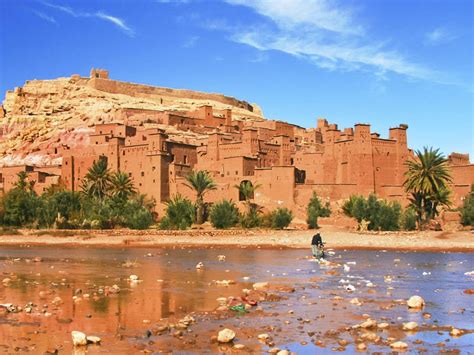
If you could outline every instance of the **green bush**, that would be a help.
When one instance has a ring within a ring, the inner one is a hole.
[[[400,229],[400,221],[402,209],[398,202],[388,202],[385,200],[380,200],[372,193],[367,199],[362,196],[353,195],[344,204],[342,208],[343,211],[347,216],[355,218],[359,223],[363,220],[369,221],[368,229],[371,230],[395,231]]]
[[[215,203],[212,207],[210,211],[210,220],[212,224],[215,228],[222,229],[226,229],[235,226],[239,221],[240,214],[238,209],[235,204],[231,201],[227,200],[222,200],[222,201]]]
[[[262,222],[261,215],[261,208],[255,204],[251,204],[249,209],[245,214],[241,216],[240,223],[243,228],[255,228],[260,227]]]
[[[292,213],[289,209],[285,208],[278,208],[272,212],[272,228],[277,229],[283,229],[287,227],[291,222],[293,218],[293,214]]]
[[[193,224],[195,216],[195,207],[193,203],[188,199],[183,197],[179,194],[177,194],[167,203],[166,214],[162,220],[160,224],[160,229],[180,229],[182,230],[187,229]]]
[[[124,209],[125,215],[124,226],[133,229],[139,229],[141,230],[149,228],[154,222],[153,216],[151,212],[137,200],[129,200],[126,204]]]
[[[307,209],[307,223],[309,228],[312,229],[318,228],[318,217],[329,217],[331,213],[329,203],[327,203],[323,206],[321,201],[314,191],[313,194],[308,204]]]
[[[373,230],[396,231],[400,229],[400,225],[401,211],[402,211],[401,206],[398,202],[388,202],[384,200],[377,205],[373,219],[370,220],[373,225]]]
[[[401,229],[408,231],[411,231],[416,230],[417,225],[416,224],[417,218],[416,213],[413,208],[409,207],[402,212],[400,221],[400,225]]]
[[[473,226],[474,228],[474,185],[471,186],[471,191],[464,201],[463,206],[461,209],[461,223],[465,226]]]
[[[40,199],[41,201],[41,207],[39,214],[40,225],[49,228],[56,224],[56,228],[74,228],[68,221],[80,213],[81,207],[81,202],[78,194],[70,191],[55,191],[41,195]]]
[[[272,228],[272,223],[273,219],[272,212],[268,212],[260,216],[260,227],[265,228]]]
[[[40,201],[35,193],[30,191],[24,190],[17,187],[7,192],[3,197],[3,224],[11,226],[15,226],[19,227],[24,226],[30,226],[37,221],[38,213],[40,209]]]

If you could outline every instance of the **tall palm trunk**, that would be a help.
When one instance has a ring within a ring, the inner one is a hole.
[[[198,196],[196,199],[196,223],[198,224],[202,224],[204,221],[204,205],[203,196]]]

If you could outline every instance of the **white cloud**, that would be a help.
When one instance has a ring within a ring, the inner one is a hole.
[[[442,74],[429,69],[422,65],[409,60],[396,51],[388,48],[388,43],[370,40],[368,33],[373,32],[367,30],[356,18],[356,11],[351,8],[342,6],[335,1],[321,0],[223,0],[232,5],[238,5],[250,8],[271,21],[249,25],[234,27],[224,23],[205,23],[206,28],[227,31],[233,41],[250,46],[260,51],[274,50],[283,52],[309,61],[322,68],[329,70],[353,70],[370,71],[379,76],[382,72],[384,77],[390,72],[406,76],[412,78],[443,82]]]
[[[118,27],[128,34],[132,36],[134,35],[134,31],[128,26],[126,24],[123,20],[117,17],[109,15],[100,11],[94,14],[96,17],[110,22]]]
[[[338,33],[363,33],[363,27],[353,21],[353,10],[336,6],[336,1],[320,0],[224,0],[228,3],[236,5],[241,5],[253,8],[256,12],[273,20],[281,27],[290,28],[294,28],[303,25],[311,26],[321,29]]]
[[[72,8],[67,6],[63,6],[46,2],[42,2],[42,4],[49,7],[63,12],[73,17],[78,18],[96,18],[107,22],[112,24],[117,27],[130,37],[134,37],[135,32],[132,28],[128,26],[124,20],[118,17],[110,15],[101,11],[95,12],[94,13],[78,11]]]
[[[57,22],[54,17],[48,15],[42,12],[38,11],[34,11],[35,14],[42,19],[48,22],[55,24],[57,24]]]
[[[446,29],[442,27],[439,27],[425,34],[425,39],[424,44],[434,46],[439,45],[445,43],[451,42],[452,40],[456,39],[456,36],[451,33]]]

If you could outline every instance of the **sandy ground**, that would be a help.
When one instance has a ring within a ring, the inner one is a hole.
[[[163,246],[224,247],[231,246],[272,248],[309,248],[311,237],[317,231],[311,230],[226,230],[222,231],[210,230],[169,231],[150,230],[142,231],[123,230],[101,231],[49,231],[21,230],[21,235],[0,235],[0,245],[18,245],[22,244],[41,245],[126,247],[158,247]],[[389,249],[406,250],[455,251],[474,252],[474,234],[468,231],[456,232],[375,232],[359,233],[331,226],[325,226],[318,230],[322,236],[327,248],[342,249]]]

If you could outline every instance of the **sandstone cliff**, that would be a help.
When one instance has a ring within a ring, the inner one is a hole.
[[[60,78],[52,80],[37,80],[27,81],[24,86],[7,92],[3,104],[0,108],[0,165],[32,164],[41,165],[59,163],[61,158],[57,151],[64,146],[75,147],[88,144],[88,135],[92,130],[93,125],[112,122],[119,122],[123,119],[120,113],[123,109],[136,109],[156,111],[172,111],[181,112],[190,111],[202,105],[209,105],[219,110],[230,108],[233,113],[233,119],[242,120],[262,120],[262,115],[260,109],[253,110],[252,104],[219,94],[210,94],[188,90],[180,90],[128,83],[102,78],[86,78],[74,75],[69,78]],[[157,125],[178,140],[191,140],[197,137],[197,133],[180,131],[171,126]],[[141,124],[146,125],[152,124],[145,120]]]

